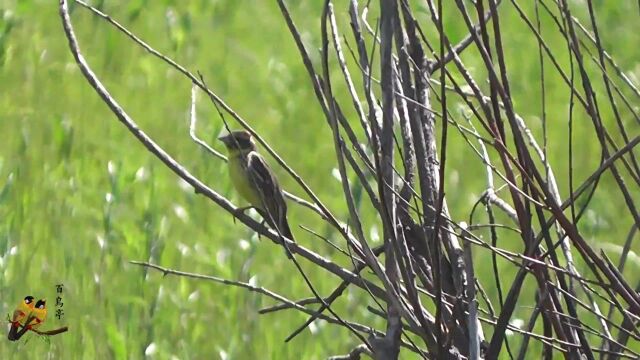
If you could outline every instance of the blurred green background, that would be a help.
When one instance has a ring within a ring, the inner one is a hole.
[[[55,1],[0,0],[0,311],[9,314],[26,294],[47,298],[50,313],[44,329],[68,325],[69,333],[45,339],[30,334],[27,339],[16,343],[0,340],[0,358],[89,359],[216,359],[320,359],[349,351],[358,342],[346,329],[319,322],[287,345],[282,340],[307,317],[292,311],[260,316],[256,310],[273,302],[245,290],[161,274],[128,264],[128,260],[149,260],[166,267],[255,283],[297,300],[311,295],[281,250],[232,221],[232,217],[182,183],[128,133],[86,83],[69,52]],[[275,1],[159,1],[137,0],[93,2],[151,45],[193,71],[200,70],[210,86],[259,131],[341,220],[348,218],[339,182],[331,174],[336,165],[330,132],[316,102],[307,75]],[[227,180],[225,165],[196,146],[188,137],[189,81],[130,42],[127,38],[83,8],[73,6],[72,17],[84,56],[115,98],[146,132],[197,176],[233,201],[239,200]],[[539,67],[536,41],[510,4],[505,4],[501,19],[516,108],[537,136],[541,136]],[[638,7],[629,1],[598,3],[596,9],[604,45],[637,87],[640,76],[640,34],[632,29],[638,18]],[[580,228],[586,238],[616,259],[632,221],[610,176],[605,176]],[[460,135],[452,128],[447,155],[447,199],[454,220],[464,221],[486,185],[483,169]],[[547,61],[547,94],[548,148],[563,197],[568,193],[567,115],[569,94]],[[575,184],[579,184],[596,168],[600,157],[590,121],[578,112],[575,121]],[[319,58],[321,1],[290,1],[291,11],[314,62]],[[385,323],[369,314],[364,307],[371,301],[360,291],[350,291],[335,304],[341,314],[383,330]],[[199,135],[221,151],[216,139],[222,123],[207,98],[198,94]],[[307,209],[291,205],[291,223],[305,225],[338,242],[336,234]],[[542,18],[543,34],[563,66],[567,66],[566,46],[549,17]],[[297,227],[297,240],[346,266],[347,262],[319,240]],[[447,30],[454,42],[467,32],[452,5],[445,9]],[[303,263],[321,294],[328,294],[339,282]],[[485,88],[479,55],[472,49],[462,58]],[[372,210],[363,203],[362,211],[371,241],[380,241]],[[489,263],[477,269],[493,301],[497,299]],[[348,30],[347,1],[335,2],[343,34],[354,44]],[[519,236],[500,230],[501,246],[521,252]],[[531,281],[515,314],[528,314],[534,301]],[[633,254],[624,274],[634,286],[639,279],[637,254]],[[62,320],[55,319],[55,284],[64,284]],[[285,188],[302,196],[302,191],[278,168]],[[586,5],[571,1],[575,15],[586,20]],[[509,263],[500,263],[506,285],[515,272]],[[640,131],[628,113],[622,113],[633,137]],[[422,1],[414,6],[421,21],[429,18]],[[338,93],[351,116],[353,112],[339,84]],[[541,345],[535,341],[529,345],[533,360]],[[479,261],[490,253],[478,248],[475,254]],[[633,199],[640,199],[640,189],[631,184]],[[458,114],[456,100],[450,100],[450,111]],[[532,4],[523,6],[533,15]]]

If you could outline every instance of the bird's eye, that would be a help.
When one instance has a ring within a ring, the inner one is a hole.
[[[46,301],[41,299],[42,300],[38,300],[38,302],[37,302],[35,307],[39,309],[44,309],[45,307]]]
[[[30,304],[32,301],[33,303],[34,297],[32,296],[28,296],[24,298],[25,303]]]

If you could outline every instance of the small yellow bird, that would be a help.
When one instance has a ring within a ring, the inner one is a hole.
[[[228,163],[231,180],[239,194],[252,205],[268,224],[281,235],[289,239],[294,240],[287,218],[287,208],[283,192],[275,175],[264,159],[258,152],[255,144],[250,133],[244,130],[240,131],[234,131],[227,135],[219,138],[225,145],[229,154]],[[287,256],[291,257],[289,250],[287,249]]]
[[[47,316],[46,301],[45,299],[41,299],[36,302],[35,306],[32,311],[32,315],[34,316],[33,320],[27,325],[30,330],[36,329],[41,326],[41,324],[45,321]]]
[[[19,339],[21,335],[18,335],[19,330],[20,326],[25,326],[25,323],[28,317],[32,312],[34,308],[34,296],[26,296],[18,305],[13,314],[11,321],[11,327],[7,336],[10,341],[15,341]]]

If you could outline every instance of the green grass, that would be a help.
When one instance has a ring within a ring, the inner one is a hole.
[[[69,326],[69,332],[46,340],[29,334],[29,340],[15,343],[0,340],[0,358],[41,358],[46,353],[53,359],[141,359],[152,343],[156,359],[320,359],[350,350],[357,342],[345,329],[321,323],[316,332],[306,331],[288,345],[282,340],[306,318],[293,310],[262,316],[255,311],[274,302],[244,290],[160,274],[128,264],[129,260],[150,260],[170,268],[253,282],[296,299],[311,295],[281,251],[268,241],[261,241],[205,198],[194,194],[127,132],[83,79],[69,52],[54,1],[0,1],[0,311],[8,314],[26,294],[47,298],[50,311],[45,327]],[[335,165],[330,135],[293,42],[274,2],[248,1],[135,1],[115,3],[102,1],[105,11],[153,46],[194,71],[201,70],[209,85],[271,142],[275,149],[306,181],[339,218],[347,219],[339,184],[330,174]],[[189,139],[187,122],[191,83],[80,7],[73,7],[72,18],[87,61],[124,108],[159,144],[211,187],[237,201],[226,176],[224,164],[205,153]],[[540,132],[536,45],[512,9],[501,15],[505,34],[516,106],[536,133]],[[447,195],[453,218],[462,222],[486,185],[481,167],[458,133],[451,131],[448,153]],[[628,1],[598,7],[605,44],[626,72],[640,79],[639,52],[640,35],[629,28],[637,19],[637,9]],[[594,244],[621,244],[632,222],[612,179],[606,177],[580,230]],[[554,123],[548,149],[564,196],[568,193],[566,138],[567,90],[559,83],[548,92],[549,123]],[[291,1],[292,13],[315,60],[318,56],[320,3]],[[575,154],[577,183],[597,167],[598,149],[589,146],[592,125],[584,117],[576,120],[576,138],[581,150]],[[369,300],[361,291],[352,291],[337,303],[337,311],[382,329],[385,323],[367,314],[362,305]],[[220,149],[215,139],[223,126],[211,104],[200,94],[198,106],[199,135]],[[336,234],[308,210],[291,205],[291,222],[311,227],[325,236],[336,238]],[[304,264],[321,293],[328,294],[339,282]],[[297,229],[298,241],[324,254],[332,253],[322,242]],[[55,284],[63,283],[64,318],[54,319]],[[450,14],[447,28],[454,40],[464,35],[463,24]],[[505,232],[501,245],[521,251],[518,237]],[[632,284],[637,283],[639,266],[636,258],[624,272]],[[481,69],[480,58],[472,51],[463,58],[471,68]],[[550,44],[560,52],[565,46],[554,31],[548,30]],[[534,304],[532,281],[523,293],[523,307]],[[285,188],[302,195],[291,179],[281,176]],[[364,206],[368,235],[376,219]],[[490,268],[479,267],[479,277],[491,280]],[[239,247],[239,238],[249,242],[247,250]],[[346,2],[337,3],[336,11],[346,10]],[[479,262],[489,254],[478,249]],[[640,198],[638,188],[632,188],[635,199]],[[533,341],[532,354],[541,348]]]

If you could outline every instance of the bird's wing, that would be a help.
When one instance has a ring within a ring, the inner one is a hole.
[[[28,314],[30,314],[33,310],[33,304],[29,305],[23,300],[23,301],[19,303],[13,314],[12,320],[13,322],[17,322],[24,323]]]
[[[26,314],[22,310],[18,309],[17,309],[13,311],[12,321],[10,322],[19,322],[23,320],[25,318]]]
[[[47,309],[36,309],[29,315],[33,317],[32,318],[27,325],[34,329],[38,328],[46,319],[47,315]]]
[[[292,239],[291,232],[287,224],[286,215],[287,208],[281,188],[275,175],[266,162],[263,157],[256,152],[252,152],[248,154],[247,163],[247,174],[254,187],[259,191],[263,205],[262,208],[267,214],[261,214],[268,224],[280,231],[286,237]]]

